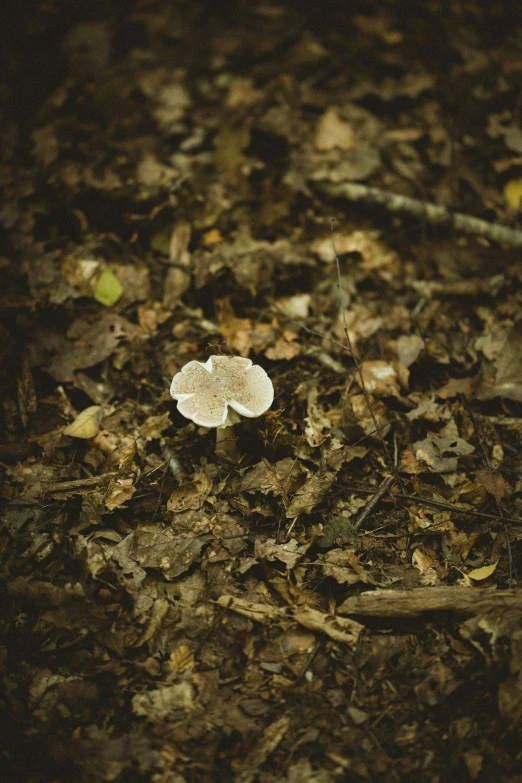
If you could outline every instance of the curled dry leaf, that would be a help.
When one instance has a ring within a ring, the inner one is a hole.
[[[134,495],[136,489],[133,485],[132,479],[120,478],[110,482],[104,500],[106,508],[110,511],[120,507]]]

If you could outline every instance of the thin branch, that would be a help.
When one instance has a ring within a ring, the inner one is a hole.
[[[121,475],[117,472],[108,472],[99,476],[87,477],[82,479],[59,482],[53,482],[48,484],[45,488],[45,493],[50,493],[79,490],[84,488],[95,487],[115,477]]]
[[[412,198],[398,194],[390,193],[381,189],[367,186],[361,183],[347,182],[337,184],[322,181],[317,183],[317,187],[329,196],[346,198],[351,201],[359,201],[367,203],[380,205],[392,212],[404,212],[424,220],[433,225],[442,225],[464,233],[481,236],[496,242],[522,248],[522,231],[498,224],[489,222],[466,214],[451,211],[444,207],[434,203]]]
[[[492,475],[493,473],[490,458],[480,434],[478,423],[475,415],[473,411],[467,403],[465,399],[461,396],[460,398],[461,402],[468,413],[471,419],[476,437],[484,459],[487,468]],[[513,576],[514,572],[511,545],[509,538],[509,532],[506,525],[503,510],[497,497],[495,497],[495,503],[503,524],[508,555],[509,575],[508,580],[509,588],[513,587]]]
[[[381,428],[377,421],[366,386],[363,375],[362,366],[353,348],[352,342],[349,333],[346,316],[341,274],[339,258],[337,252],[334,239],[334,222],[332,219],[331,224],[331,241],[336,263],[337,277],[339,294],[343,323],[343,328],[349,350],[355,364],[357,373],[360,379],[361,387],[374,427],[377,432],[384,451],[384,455],[390,471],[401,488],[404,489],[402,481],[398,473],[387,447]]]
[[[499,521],[500,515],[483,512],[453,504],[420,497],[420,496],[401,493],[394,493],[389,496],[394,499],[402,499],[422,505],[438,509],[480,518],[488,520]],[[375,488],[364,487],[348,484],[342,484],[345,490],[359,494],[373,495],[375,492]],[[515,524],[522,525],[522,519],[502,516],[501,521]],[[384,497],[384,493],[379,496]]]
[[[395,481],[394,476],[388,476],[384,481],[377,491],[362,510],[354,524],[353,529],[358,530],[362,524],[381,499],[391,488]]]
[[[412,495],[398,493],[394,493],[392,497],[411,501],[423,505],[439,509],[481,518],[490,520],[499,521],[499,514],[492,514],[462,507],[451,504],[423,498]],[[521,525],[522,519],[507,517],[503,517],[503,522],[509,522]]]

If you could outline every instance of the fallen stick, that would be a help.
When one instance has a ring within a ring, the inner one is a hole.
[[[45,487],[45,491],[47,494],[59,492],[72,492],[86,488],[92,487],[96,487],[104,483],[110,479],[119,475],[119,472],[110,472],[96,476],[88,477],[80,479],[49,483]]]
[[[325,634],[335,641],[347,644],[351,647],[355,648],[363,628],[362,625],[350,619],[326,614],[306,605],[281,607],[251,602],[243,598],[225,594],[218,597],[216,602],[218,605],[263,624],[272,624],[294,622],[303,626],[310,630]]]
[[[515,609],[522,610],[522,590],[500,590],[485,588],[451,587],[423,587],[408,591],[392,590],[381,590],[369,591],[346,599],[337,609],[337,614],[387,617],[406,616],[415,617],[428,612],[443,611],[467,615],[474,615],[494,609]]]
[[[512,229],[506,226],[493,223],[465,214],[451,211],[443,206],[398,194],[390,193],[381,189],[367,186],[361,183],[347,182],[336,184],[324,181],[317,181],[317,188],[329,196],[368,203],[378,204],[393,212],[404,212],[425,220],[431,224],[446,226],[465,233],[481,236],[499,243],[503,243],[522,248],[522,230]]]

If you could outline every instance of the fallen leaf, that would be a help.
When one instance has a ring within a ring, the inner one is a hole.
[[[176,711],[190,711],[194,709],[193,686],[188,682],[184,681],[173,685],[159,688],[141,693],[135,694],[132,699],[132,709],[135,714],[140,716],[144,716],[153,721],[161,720],[170,716]]]
[[[289,330],[285,330],[282,337],[278,338],[274,346],[268,348],[265,352],[265,356],[271,360],[290,360],[299,354],[301,350],[301,345],[295,341],[297,340],[298,336],[296,333]]]
[[[460,394],[464,395],[466,397],[471,397],[472,383],[473,379],[466,377],[467,378],[451,379],[443,386],[435,392],[438,397],[442,399],[448,399],[456,397]]]
[[[510,486],[500,473],[494,472],[485,467],[476,472],[476,480],[498,501],[507,495],[511,494],[512,490]]]
[[[493,363],[484,366],[476,391],[476,397],[480,400],[490,400],[497,396],[517,401],[522,403],[522,320],[518,320],[508,334],[502,347]]]
[[[204,469],[200,469],[194,474],[194,478],[190,481],[185,483],[173,491],[168,501],[167,506],[167,511],[177,512],[189,509],[194,510],[200,509],[203,504],[212,490],[212,481],[208,474]]]
[[[103,418],[103,408],[100,406],[90,406],[82,411],[74,420],[74,421],[63,430],[63,434],[72,437],[83,439],[89,439],[95,437],[98,433],[100,428],[100,424]]]
[[[510,180],[505,183],[503,190],[507,205],[513,209],[519,209],[522,201],[522,178]]]
[[[96,284],[94,291],[94,299],[105,306],[110,307],[119,300],[123,293],[123,288],[120,282],[114,273],[109,267],[105,267]]]
[[[281,544],[277,543],[275,539],[267,539],[265,540],[257,539],[255,543],[254,552],[255,556],[261,559],[271,560],[278,560],[286,564],[288,569],[293,569],[297,563],[308,550],[310,543],[301,545],[294,539]]]
[[[416,459],[428,465],[432,472],[444,474],[453,472],[457,470],[459,457],[469,455],[476,449],[459,436],[443,435],[439,435],[431,433],[422,441],[418,441],[413,444]]]
[[[286,518],[294,518],[302,514],[309,514],[327,495],[337,477],[336,472],[326,472],[312,475],[298,491],[294,495],[286,511]]]
[[[321,564],[324,575],[332,577],[340,584],[345,584],[350,585],[358,583],[362,583],[375,584],[375,580],[359,561],[359,559],[353,551],[338,548],[330,550],[326,555],[321,556]]]
[[[107,489],[104,499],[105,506],[110,511],[123,506],[126,501],[130,500],[135,493],[136,489],[133,485],[132,479],[119,478],[111,481]]]
[[[424,347],[424,340],[419,336],[415,334],[409,335],[401,335],[397,340],[397,354],[399,362],[405,367],[409,367],[416,361]]]
[[[114,352],[123,336],[131,339],[138,331],[138,327],[117,314],[107,312],[94,321],[81,319],[75,320],[69,329],[67,338],[42,330],[37,336],[31,349],[36,353],[35,363],[49,372],[56,381],[65,382],[74,380],[75,370],[88,368],[104,360]],[[56,355],[49,359],[51,351]]]
[[[470,572],[468,572],[466,576],[475,581],[481,581],[486,579],[492,575],[495,571],[497,567],[499,560],[492,564],[475,569]]]
[[[315,138],[315,148],[321,151],[329,150],[337,148],[345,150],[355,147],[357,142],[351,126],[340,118],[338,110],[334,107],[330,107],[322,116],[318,123]]]

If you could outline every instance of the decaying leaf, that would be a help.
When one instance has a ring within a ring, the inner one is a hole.
[[[268,539],[264,540],[260,539],[255,542],[255,556],[261,559],[272,560],[278,560],[286,564],[288,569],[293,569],[309,548],[309,544],[299,545],[296,539],[292,539],[284,543],[277,543],[275,539]]]
[[[107,358],[114,352],[120,341],[124,336],[131,337],[136,334],[138,328],[118,314],[107,312],[93,322],[82,319],[77,319],[68,330],[67,338],[55,335],[51,337],[45,331],[39,334],[37,340],[37,349],[42,358],[36,362],[41,365],[57,380],[62,382],[73,381],[75,370],[91,367]],[[54,356],[49,359],[49,350],[54,351]]]
[[[179,711],[183,712],[193,710],[195,707],[193,689],[189,682],[181,682],[173,685],[162,687],[142,693],[135,694],[132,699],[132,709],[135,714],[146,717],[150,720],[154,721],[165,718]]]
[[[205,470],[201,469],[195,473],[193,479],[173,491],[169,499],[167,506],[168,511],[178,512],[189,509],[196,510],[201,507],[210,493],[212,488],[212,481]]]
[[[316,474],[310,477],[298,491],[293,496],[286,510],[286,514],[287,518],[294,518],[302,514],[309,514],[323,500],[334,483],[337,475],[334,471]]]
[[[119,478],[111,481],[105,494],[104,500],[106,508],[111,511],[124,505],[129,500],[130,500],[136,491],[131,478]]]
[[[340,584],[346,584],[350,585],[360,583],[375,584],[375,580],[370,571],[364,568],[356,554],[348,549],[339,549],[331,549],[327,554],[320,556],[322,570],[325,576],[329,576],[333,578]]]
[[[473,446],[458,436],[444,435],[439,435],[432,433],[423,440],[413,444],[416,458],[419,462],[426,464],[434,473],[449,473],[457,470],[458,462],[459,457],[469,455],[475,450]]]
[[[517,401],[522,403],[522,320],[518,320],[505,339],[504,345],[499,352],[493,365],[485,365],[475,393],[477,398],[481,400],[488,400],[498,396]]]
[[[476,474],[476,480],[499,502],[502,498],[511,494],[512,489],[508,483],[502,475],[487,468],[480,468]]]
[[[205,545],[205,539],[200,535],[187,535],[177,534],[168,529],[163,530],[160,525],[144,525],[128,536],[125,540],[129,539],[128,555],[134,562],[142,568],[154,568],[162,571],[166,579],[173,579],[188,570],[194,561],[199,561],[201,551]]]

